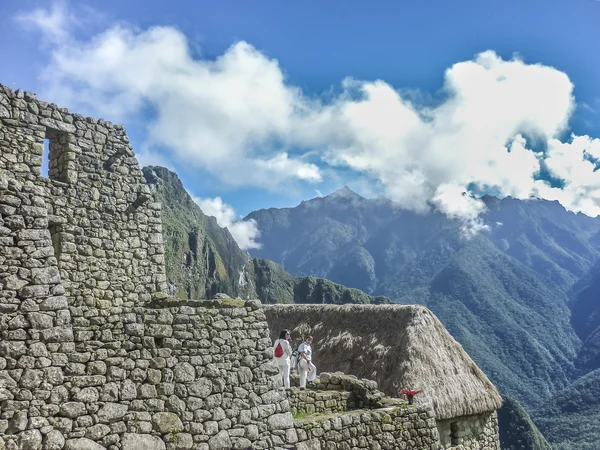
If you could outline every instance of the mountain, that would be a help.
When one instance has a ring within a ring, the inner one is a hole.
[[[420,303],[429,307],[505,394],[517,397],[528,408],[541,405],[551,393],[566,386],[575,376],[573,364],[580,342],[569,321],[568,288],[589,270],[600,254],[592,239],[600,228],[600,221],[568,212],[557,203],[540,200],[521,201],[510,198],[483,197],[489,211],[483,217],[490,229],[471,239],[463,239],[460,224],[439,213],[419,214],[407,211],[386,198],[366,199],[346,188],[330,195],[303,202],[295,208],[269,209],[252,212],[246,218],[255,220],[262,234],[262,248],[252,251],[253,256],[273,260],[294,276],[318,276],[362,290],[372,295],[383,295],[402,303]]]
[[[357,304],[386,304],[391,302],[384,296],[372,297],[357,289],[346,287],[326,279],[311,277],[303,277],[295,278],[286,272],[278,265],[271,261],[263,259],[253,259],[256,278],[256,288],[258,297],[265,303],[275,303],[346,304],[350,303]]]
[[[580,213],[576,214],[565,210],[558,202],[535,199],[524,201],[508,197],[501,200],[488,195],[482,198],[488,209],[483,217],[494,229],[488,236],[498,248],[540,274],[549,284],[556,284],[561,290],[567,290],[588,271],[590,267],[600,258],[600,240],[593,240],[600,227],[600,221]]]
[[[274,262],[262,259],[252,259],[248,253],[241,250],[227,229],[219,226],[215,218],[205,215],[187,192],[177,174],[163,167],[150,166],[143,168],[143,173],[156,201],[162,203],[166,270],[172,296],[183,299],[195,299],[210,298],[217,293],[225,293],[232,297],[253,298],[257,297],[265,303],[388,303],[389,299],[382,297],[372,297],[357,289],[351,289],[324,279],[309,277],[294,278]]]
[[[541,433],[529,415],[521,405],[514,398],[506,397],[503,400],[503,405],[498,413],[498,417],[500,437],[500,442],[502,450],[551,450],[551,446]]]
[[[556,394],[548,401],[548,405],[536,413],[534,417],[541,431],[553,445],[554,450],[598,450],[600,441],[600,368],[584,376],[571,385]]]
[[[572,287],[570,294],[570,302],[572,314],[571,318],[571,322],[575,331],[584,342],[575,361],[577,367],[584,371],[591,371],[600,368],[600,261],[580,280]]]
[[[569,325],[569,312],[562,296],[558,295],[540,281],[538,275],[501,252],[488,240],[480,236],[473,239],[455,254],[448,264],[433,277],[422,301],[444,322],[451,333],[500,388],[503,393],[517,397],[526,404],[533,406],[543,402],[556,386],[565,386],[569,381],[571,373],[570,367],[579,342]]]

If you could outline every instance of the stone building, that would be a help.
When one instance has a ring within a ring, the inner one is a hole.
[[[436,405],[394,406],[371,404],[369,413],[341,411],[342,416],[298,419],[291,414],[303,400],[284,391],[272,355],[272,342],[264,311],[259,301],[228,299],[177,302],[167,296],[160,203],[153,202],[123,127],[77,114],[37,99],[35,95],[0,85],[0,449],[57,450],[249,449],[396,448],[438,450],[441,444],[434,419]],[[466,406],[458,412],[469,415],[475,411]],[[349,394],[338,394],[336,398],[349,398]]]
[[[501,397],[494,386],[430,310],[421,305],[270,305],[264,307],[273,338],[282,328],[289,328],[298,342],[306,334],[314,334],[313,354],[319,371],[338,371],[377,381],[382,391],[391,396],[398,395],[401,389],[422,390],[414,399],[416,404],[432,406],[434,412],[441,445],[450,448],[461,445],[467,448],[499,448],[497,410],[502,404]]]

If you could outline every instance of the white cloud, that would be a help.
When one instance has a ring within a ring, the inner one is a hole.
[[[469,195],[461,186],[453,184],[443,184],[437,187],[432,203],[436,206],[449,217],[462,221],[462,232],[465,237],[471,237],[481,231],[489,228],[479,216],[485,210],[485,206],[482,201],[476,199]]]
[[[535,182],[534,193],[539,197],[551,200],[557,200],[566,207],[574,211],[581,211],[592,216],[600,215],[600,172],[596,170],[595,164],[589,159],[596,160],[600,159],[600,139],[594,139],[587,136],[578,136],[572,135],[570,142],[563,143],[556,139],[549,139],[547,154],[544,160],[547,169],[552,176],[563,181],[564,186],[560,188],[552,187],[546,182],[539,180]]]
[[[356,170],[371,173],[382,182],[390,196],[406,207],[419,211],[429,211],[431,203],[450,215],[469,219],[481,212],[483,205],[474,199],[466,202],[462,194],[471,184],[494,189],[505,195],[526,198],[532,194],[534,179],[540,168],[537,155],[527,149],[523,133],[545,140],[554,136],[564,129],[573,106],[572,85],[567,76],[554,69],[538,65],[528,65],[518,60],[504,61],[492,52],[484,52],[474,60],[456,64],[446,71],[445,87],[446,99],[437,107],[427,109],[411,103],[383,82],[362,83],[362,100],[341,103],[339,109],[351,124],[355,139],[350,146],[330,151],[328,157],[332,164],[344,164]]]
[[[229,185],[254,185],[273,189],[290,180],[321,182],[320,170],[316,165],[294,155],[287,137],[297,117],[307,107],[298,92],[286,86],[283,75],[276,61],[270,60],[247,43],[239,42],[214,61],[192,59],[185,36],[174,28],[156,27],[140,32],[121,26],[116,26],[85,42],[73,40],[55,46],[50,65],[44,71],[43,78],[47,85],[47,95],[54,100],[88,110],[113,120],[121,120],[150,106],[156,118],[148,125],[148,139],[154,146],[171,149],[174,157],[190,165],[207,170]]]
[[[67,45],[68,40],[71,39],[74,32],[84,30],[88,32],[92,32],[106,23],[107,17],[102,11],[88,5],[81,3],[73,3],[69,4],[66,0],[57,0],[50,3],[48,9],[39,7],[29,11],[23,11],[17,14],[14,18],[24,29],[38,31],[43,38],[42,43],[44,46],[53,45]]]
[[[262,247],[257,240],[260,234],[255,220],[240,221],[237,215],[235,209],[230,205],[223,202],[222,198],[218,197],[214,198],[201,198],[192,196],[193,200],[197,203],[205,214],[216,218],[218,224],[222,227],[227,228],[238,244],[240,248],[245,250],[252,249],[256,249]]]
[[[141,150],[136,152],[136,157],[141,167],[142,166],[160,166],[168,168],[173,171],[175,171],[174,167],[170,160],[163,154],[146,148],[142,148]]]
[[[558,200],[567,208],[593,215],[600,213],[600,187],[590,156],[600,155],[596,139],[575,135],[569,143],[559,141],[575,107],[572,84],[566,74],[542,64],[528,64],[517,58],[505,61],[492,51],[482,52],[472,60],[456,63],[445,72],[443,95],[436,107],[423,106],[418,95],[392,87],[384,81],[342,80],[342,94],[326,100],[310,97],[288,82],[279,64],[244,41],[235,44],[215,60],[192,58],[186,36],[172,27],[156,27],[141,31],[125,26],[114,26],[86,41],[55,40],[51,61],[44,71],[50,100],[83,108],[115,120],[150,109],[153,118],[148,127],[149,154],[157,148],[170,150],[169,159],[206,170],[225,184],[237,186],[258,186],[276,191],[291,183],[319,183],[330,168],[346,167],[371,179],[402,207],[425,213],[434,207],[464,222],[466,233],[484,228],[479,218],[484,203],[464,194],[471,186],[521,198],[536,196]],[[538,180],[541,168],[564,181],[560,189]],[[543,154],[532,151],[534,145],[548,148]]]
[[[52,43],[60,43],[66,41],[70,34],[72,26],[76,23],[76,19],[75,15],[69,12],[64,2],[52,2],[49,10],[42,8],[37,8],[31,11],[21,13],[16,16],[16,20],[28,29],[37,29],[42,33],[43,37],[47,39]]]

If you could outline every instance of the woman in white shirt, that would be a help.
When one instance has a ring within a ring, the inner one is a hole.
[[[290,357],[292,354],[292,350],[289,342],[290,334],[289,330],[282,330],[278,339],[274,342],[273,351],[274,356],[277,361],[284,387],[289,388],[290,386]]]
[[[304,390],[306,387],[307,377],[309,382],[312,382],[316,377],[316,366],[312,362],[312,350],[311,345],[313,340],[313,336],[307,336],[304,342],[299,346],[298,350],[300,355],[300,359],[298,365],[300,381],[300,390]]]

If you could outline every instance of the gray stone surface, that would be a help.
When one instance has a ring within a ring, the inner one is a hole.
[[[146,434],[125,433],[121,440],[121,446],[122,450],[165,450],[166,448],[165,444],[159,437]]]
[[[66,450],[104,450],[103,446],[89,439],[83,438],[77,439],[71,439],[66,441],[64,448]]]
[[[65,439],[62,433],[56,429],[54,430],[50,430],[46,436],[45,435],[43,446],[44,450],[61,450],[65,445]]]

